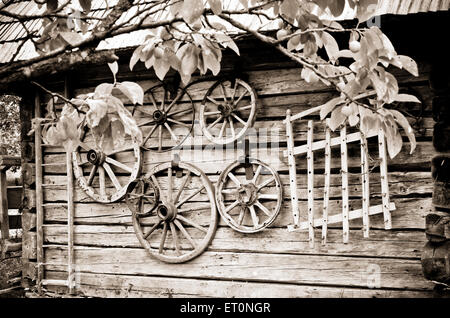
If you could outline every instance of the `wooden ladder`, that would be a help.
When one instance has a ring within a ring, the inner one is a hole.
[[[44,245],[44,227],[50,227],[55,225],[45,223],[44,212],[45,205],[43,201],[43,196],[44,188],[50,186],[61,186],[59,185],[44,185],[43,180],[43,146],[41,136],[42,130],[41,125],[36,125],[35,132],[35,145],[36,201],[37,260],[37,282],[38,292],[42,293],[42,285],[64,286],[68,288],[69,294],[74,294],[75,288],[74,255],[74,202],[73,198],[74,188],[74,182],[72,162],[72,153],[66,153],[67,199],[67,242],[68,264],[54,264],[45,262],[45,256],[44,249],[51,245]],[[47,265],[67,265],[67,279],[63,280],[55,279],[44,279],[45,269]],[[42,117],[41,111],[40,96],[36,91],[35,102],[35,118]],[[66,84],[65,95],[68,96]]]
[[[326,244],[327,238],[327,228],[329,224],[342,222],[343,234],[343,242],[348,244],[349,236],[349,221],[353,219],[362,218],[363,222],[363,237],[369,237],[369,215],[383,213],[385,229],[392,229],[390,211],[395,210],[395,204],[389,201],[389,193],[385,136],[382,130],[377,133],[365,136],[358,132],[348,134],[345,126],[341,128],[339,137],[331,138],[331,130],[329,126],[329,119],[326,120],[325,135],[325,140],[314,141],[314,120],[308,120],[307,133],[307,143],[300,146],[294,146],[294,139],[292,122],[313,114],[320,111],[321,106],[293,115],[288,108],[284,122],[286,126],[287,148],[283,155],[288,158],[292,209],[294,224],[288,227],[289,231],[309,229],[309,247],[314,248],[314,234],[315,227],[322,226],[322,245]],[[349,207],[348,162],[347,143],[360,141],[361,154],[362,209],[350,211]],[[382,205],[370,206],[369,179],[369,170],[367,138],[378,136],[382,200]],[[342,213],[329,216],[329,201],[331,161],[331,150],[332,146],[340,146],[341,154],[342,204]],[[325,149],[324,196],[322,212],[322,217],[315,219],[314,202],[314,150]],[[307,212],[308,220],[300,223],[300,212],[297,194],[296,155],[306,153],[307,163],[307,188],[308,198]]]

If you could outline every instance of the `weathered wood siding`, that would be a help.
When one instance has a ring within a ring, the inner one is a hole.
[[[79,292],[91,296],[195,297],[199,296],[234,297],[402,297],[431,296],[433,284],[423,278],[420,260],[421,251],[426,241],[424,231],[424,216],[431,211],[432,178],[429,169],[434,150],[432,144],[431,94],[427,84],[429,68],[426,64],[420,64],[420,77],[414,78],[396,70],[401,86],[414,90],[424,101],[424,110],[418,105],[410,105],[409,113],[424,115],[416,130],[418,141],[416,152],[409,156],[409,145],[406,141],[402,152],[393,160],[388,161],[391,200],[398,207],[392,214],[392,230],[384,230],[382,215],[370,216],[370,238],[364,240],[361,220],[350,221],[349,243],[343,245],[341,224],[329,226],[328,243],[324,246],[320,246],[320,229],[316,230],[316,243],[314,249],[309,248],[307,230],[300,232],[288,232],[286,226],[293,223],[289,197],[290,193],[287,160],[281,153],[286,149],[285,130],[282,122],[289,107],[295,113],[328,101],[334,93],[322,85],[305,83],[300,77],[300,71],[297,66],[265,48],[254,48],[250,45],[241,49],[243,70],[251,86],[256,89],[259,99],[256,128],[261,133],[268,131],[268,146],[252,150],[251,155],[269,164],[279,172],[284,188],[284,203],[276,222],[269,228],[257,234],[241,234],[234,231],[221,220],[214,239],[208,249],[196,259],[184,264],[167,264],[152,258],[139,244],[131,224],[131,213],[124,203],[102,204],[94,202],[77,185],[74,193],[75,207],[75,265]],[[44,147],[44,209],[45,223],[51,224],[44,227],[45,261],[54,264],[67,264],[67,248],[66,208],[62,204],[66,199],[65,155],[60,147]],[[204,171],[214,184],[224,168],[244,153],[242,149],[224,152],[219,149],[211,149],[209,144],[196,123],[193,137],[186,140],[185,145],[194,145],[193,149],[184,149],[179,152],[181,160],[191,162]],[[107,66],[85,68],[69,74],[74,95],[91,91],[99,83],[113,80]],[[351,209],[361,207],[360,155],[359,144],[349,145],[349,168],[354,173],[349,176]],[[144,70],[140,64],[134,72],[129,71],[126,57],[122,57],[118,80],[135,80],[146,90],[157,83],[152,71]],[[341,212],[340,157],[335,148],[333,152],[330,203],[330,214]],[[301,201],[302,220],[306,220],[306,161],[301,155],[298,159],[298,195]],[[320,170],[324,162],[323,155],[317,152],[315,156],[316,178],[316,211],[321,211],[324,178]],[[156,164],[172,159],[172,153],[158,154],[144,151],[143,174]],[[189,92],[194,99],[197,111],[207,88],[214,82],[206,81],[190,87]],[[378,170],[371,175],[370,190],[372,204],[382,202]],[[45,277],[51,279],[66,279],[66,265],[47,265],[45,269]],[[296,144],[306,143],[306,122],[298,121],[294,127]],[[223,71],[228,73],[237,57],[226,55],[223,62]],[[371,272],[380,270],[379,288],[370,288]],[[317,139],[324,139],[323,129],[317,129]],[[62,90],[62,84],[54,80],[54,88]],[[279,148],[271,149],[270,142],[278,142]]]

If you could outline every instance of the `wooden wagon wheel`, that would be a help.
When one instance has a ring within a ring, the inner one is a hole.
[[[145,92],[145,96],[150,100],[150,106],[134,106],[132,110],[133,117],[135,118],[143,134],[144,138],[141,146],[146,150],[151,150],[159,152],[169,151],[180,146],[186,139],[193,129],[195,113],[194,104],[189,94],[182,88],[179,87],[175,95],[168,91],[163,83],[149,89]]]
[[[282,185],[278,173],[268,165],[256,159],[249,158],[247,163],[237,161],[228,166],[221,174],[218,180],[216,188],[216,194],[217,206],[220,214],[228,225],[236,231],[244,233],[254,233],[262,230],[272,224],[279,213],[282,202]],[[240,176],[237,174],[245,172],[245,175]]]
[[[128,191],[125,197],[128,208],[135,213],[138,217],[149,216],[156,207],[159,200],[159,191],[155,184],[150,180],[144,178],[140,178],[130,186]]]
[[[253,126],[256,117],[257,95],[253,88],[249,84],[237,78],[232,84],[230,80],[219,80],[209,88],[202,102],[200,110],[200,124],[204,135],[211,141],[218,144],[228,144],[242,137],[249,127]]]
[[[193,165],[181,162],[177,164],[167,162],[154,167],[144,178],[155,185],[159,194],[155,209],[147,213],[137,213],[137,210],[132,210],[133,225],[138,239],[143,247],[153,256],[160,260],[170,263],[180,263],[188,261],[200,255],[208,246],[216,231],[218,218],[215,204],[213,188],[207,176],[200,170]]]
[[[90,128],[83,124],[80,137],[80,144],[72,154],[74,174],[80,186],[88,196],[99,202],[106,203],[116,202],[124,197],[127,192],[130,183],[136,180],[140,173],[142,158],[140,146],[137,142],[129,140],[127,146],[117,147],[109,151],[103,151],[97,147],[94,141],[94,137]]]

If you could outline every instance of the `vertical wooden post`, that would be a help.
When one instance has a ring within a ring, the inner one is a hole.
[[[0,238],[3,240],[9,239],[9,228],[8,207],[7,192],[6,173],[6,169],[3,169],[0,165],[0,235],[1,233]]]
[[[35,168],[36,178],[35,182],[36,188],[36,229],[37,235],[36,239],[37,251],[37,282],[38,292],[42,293],[42,288],[41,284],[44,277],[44,272],[43,265],[44,261],[43,244],[43,223],[44,219],[43,206],[43,189],[42,185],[43,181],[42,168],[42,158],[41,135],[41,126],[37,124],[34,132],[35,138]],[[36,91],[35,95],[34,116],[36,118],[41,117],[41,109],[39,93]]]
[[[348,244],[349,236],[349,209],[348,186],[348,173],[347,150],[347,141],[346,126],[343,126],[340,131],[341,143],[340,148],[341,146],[341,161],[342,195],[342,215],[343,237],[343,242]]]
[[[294,147],[293,130],[291,120],[291,112],[289,108],[286,113],[286,130],[287,140],[288,156],[289,174],[291,194],[291,200],[294,222],[294,226],[299,226],[299,213],[297,192],[296,169],[296,165],[295,158],[293,152]]]
[[[369,230],[370,226],[369,221],[370,192],[369,181],[369,169],[368,154],[367,141],[365,136],[361,132],[361,165],[362,187],[362,200],[363,232],[363,236],[368,239],[369,235]]]
[[[387,166],[387,156],[385,136],[383,131],[381,128],[378,135],[379,148],[380,168],[381,189],[382,193],[382,206],[384,218],[384,223],[386,231],[387,230],[392,228],[391,216],[389,206],[390,206],[389,191],[388,177]]]
[[[307,142],[307,162],[308,184],[308,213],[309,235],[309,245],[312,249],[314,246],[314,160],[312,148],[313,138],[313,132],[314,128],[312,119],[308,121]]]
[[[325,148],[325,155],[324,188],[323,210],[322,231],[322,245],[325,245],[327,240],[328,211],[329,201],[329,197],[330,181],[331,177],[330,173],[331,167],[331,131],[329,125],[330,119],[326,119],[325,138],[326,143]]]
[[[72,155],[72,151],[66,150],[66,163],[67,185],[67,210],[68,214],[67,217],[68,239],[68,279],[67,281],[69,289],[69,293],[73,295],[75,287],[74,285],[75,281],[73,264],[74,264],[74,201],[74,180],[73,176]],[[68,75],[65,78],[64,94],[66,98],[70,98],[71,93],[70,88]]]

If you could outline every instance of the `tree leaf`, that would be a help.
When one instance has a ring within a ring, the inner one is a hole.
[[[130,70],[133,70],[134,67],[137,62],[139,61],[143,46],[138,46],[134,51],[131,58],[130,57],[130,62],[129,64]]]
[[[329,58],[332,63],[334,63],[339,56],[339,47],[337,42],[333,36],[326,32],[322,32],[322,38],[321,36],[326,51]]]
[[[320,113],[320,118],[321,120],[325,119],[330,112],[334,109],[336,105],[343,102],[342,98],[341,97],[338,97],[334,98],[329,101],[321,106]]]
[[[248,10],[248,0],[239,0],[240,4],[247,10]]]
[[[390,109],[389,111],[393,116],[397,122],[404,130],[409,140],[411,147],[410,153],[411,155],[414,151],[416,147],[416,139],[413,130],[405,116],[403,114],[396,110]]]
[[[118,71],[118,65],[117,61],[116,61],[112,63],[108,63],[108,65],[112,73],[114,78],[114,82],[116,82],[116,75]]]
[[[416,62],[411,58],[407,56],[402,55],[398,55],[397,57],[400,61],[402,65],[403,68],[416,77],[419,76],[418,67]]]
[[[192,24],[198,20],[202,14],[204,9],[203,1],[201,0],[184,0],[182,8],[181,7],[180,13],[185,22],[189,24]]]
[[[48,12],[52,12],[56,10],[58,7],[58,0],[47,0],[47,10]]]
[[[86,121],[89,127],[93,128],[99,125],[100,121],[107,113],[108,109],[108,105],[104,100],[96,99],[90,99],[86,100],[90,108],[86,115]]]
[[[142,106],[144,97],[144,92],[141,86],[137,83],[128,81],[123,81],[125,82],[118,83],[116,87],[134,104],[138,104]]]
[[[378,0],[359,0],[357,8],[357,17],[360,23],[366,21],[372,17],[376,10],[378,2]]]
[[[344,9],[346,1],[344,0],[332,0],[334,1],[329,1],[328,6],[333,16],[337,17],[341,15]]]
[[[95,90],[94,93],[94,99],[98,99],[102,98],[105,95],[110,95],[114,87],[114,84],[107,83],[103,83],[99,85],[98,85]]]
[[[220,0],[208,0],[208,2],[210,6],[211,9],[215,15],[218,15],[222,13],[222,1]]]
[[[217,40],[223,47],[232,49],[237,55],[240,55],[239,49],[234,41],[227,35],[223,33],[220,32],[215,34],[215,37]]]
[[[335,129],[337,128],[344,123],[347,118],[345,115],[343,115],[341,111],[343,106],[339,106],[333,110],[331,114],[329,125],[329,128],[333,131],[337,130]]]
[[[170,66],[169,62],[162,58],[156,58],[154,63],[153,66],[153,67],[158,78],[162,81],[170,68]]]
[[[408,94],[398,94],[394,97],[394,101],[403,102],[421,103],[421,102],[416,96]]]

